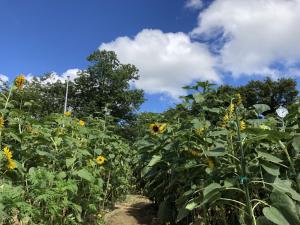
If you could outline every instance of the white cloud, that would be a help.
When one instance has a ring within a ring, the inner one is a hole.
[[[184,5],[188,8],[197,9],[201,9],[203,7],[203,3],[202,0],[187,0],[186,5]]]
[[[9,80],[9,79],[6,75],[2,74],[0,74],[0,80],[2,84],[8,82]]]
[[[52,72],[48,79],[42,81],[42,84],[53,83],[58,82],[56,81],[61,81],[63,84],[69,76],[69,78],[70,81],[74,81],[74,79],[78,77],[78,73],[82,70],[76,68],[74,69],[69,69],[62,74],[61,75],[55,72]],[[35,78],[40,79],[38,76],[35,76],[31,74],[27,74],[29,75],[26,75],[26,80],[30,82]]]
[[[80,70],[76,68],[74,69],[70,69],[65,72],[61,75],[62,78],[66,80],[69,76],[69,78],[72,82],[73,81],[78,77],[78,73],[82,70]]]
[[[300,61],[300,28],[299,24],[300,18],[300,0],[250,0],[246,1],[240,0],[215,0],[208,8],[199,14],[198,25],[191,33],[193,37],[202,36],[211,38],[221,31],[223,31],[223,38],[228,41],[224,45],[220,50],[220,59],[221,63],[219,66],[223,69],[230,71],[236,76],[244,74],[258,74],[269,75],[265,73],[277,74],[279,70],[272,68],[273,65],[279,62],[287,68],[295,66],[296,63]]]
[[[216,73],[214,69],[216,61],[208,50],[206,45],[197,42],[193,42],[187,34],[181,33],[164,33],[159,30],[153,30],[145,29],[139,33],[132,39],[128,37],[120,37],[109,43],[103,43],[99,48],[101,49],[112,50],[116,52],[121,63],[127,63],[134,64],[139,69],[140,79],[135,82],[135,87],[144,89],[148,93],[165,93],[175,98],[185,93],[180,87],[190,84],[193,80],[208,80],[220,83],[221,79]]]

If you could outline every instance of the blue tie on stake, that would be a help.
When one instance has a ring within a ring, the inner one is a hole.
[[[248,179],[248,178],[244,176],[240,176],[239,178],[240,180],[240,184],[244,185],[244,184]]]

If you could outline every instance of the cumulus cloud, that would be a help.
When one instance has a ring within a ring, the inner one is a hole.
[[[2,74],[0,74],[0,81],[1,83],[5,83],[9,81],[9,79],[6,75]]]
[[[217,74],[214,69],[216,62],[215,58],[211,55],[206,45],[197,42],[193,42],[187,34],[181,33],[164,33],[159,30],[144,29],[133,38],[125,37],[120,37],[109,43],[102,43],[99,49],[111,50],[116,52],[121,63],[127,63],[134,64],[139,69],[140,79],[135,82],[135,86],[144,90],[148,93],[165,93],[175,98],[185,93],[180,87],[190,84],[193,80],[209,80],[215,82],[220,82],[221,78]]]
[[[42,81],[43,84],[54,83],[58,81],[62,82],[63,83],[69,78],[70,81],[73,81],[78,77],[78,73],[82,70],[76,68],[74,69],[69,69],[63,73],[61,75],[55,72],[52,72],[48,78]],[[37,76],[31,75],[33,74],[30,74],[26,75],[26,80],[30,82],[35,78],[39,80],[40,78]]]
[[[224,45],[219,48],[220,68],[232,72],[234,76],[239,76],[245,74],[251,75],[252,74],[275,75],[280,71],[273,66],[279,63],[286,68],[294,67],[299,62],[300,56],[300,47],[299,43],[300,37],[300,27],[298,23],[300,19],[300,0],[253,0],[249,1],[233,0],[215,0],[209,7],[199,14],[198,25],[191,33],[192,37],[198,37],[212,39],[221,34]]]
[[[197,9],[201,9],[203,5],[203,4],[202,0],[187,0],[186,5],[184,5],[188,8]]]

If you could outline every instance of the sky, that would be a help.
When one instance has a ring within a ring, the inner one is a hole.
[[[116,52],[121,63],[130,63],[135,65],[139,70],[140,79],[135,83],[135,87],[144,89],[147,101],[141,106],[141,111],[160,112],[178,103],[178,97],[186,93],[181,87],[200,80],[208,80],[217,84],[243,85],[252,79],[264,79],[267,75],[275,79],[282,77],[294,77],[299,83],[300,67],[300,27],[298,23],[300,19],[300,0],[137,0],[0,0],[0,78],[12,80],[20,73],[26,74],[28,78],[42,75],[49,72],[53,72],[55,80],[63,80],[69,75],[75,79],[78,70],[84,70],[88,65],[86,57],[94,51],[98,49],[112,50]]]

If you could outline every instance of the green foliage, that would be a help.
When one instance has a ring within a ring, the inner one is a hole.
[[[134,65],[120,63],[115,53],[111,51],[96,51],[87,58],[90,63],[86,70],[79,72],[78,77],[72,82],[71,80],[69,83],[68,106],[72,106],[73,113],[79,117],[94,116],[103,118],[105,113],[114,117],[114,120],[126,122],[134,120],[136,111],[144,101],[142,90],[130,87],[130,82],[134,82],[139,78],[137,69]],[[52,74],[48,73],[27,83],[25,87],[21,91],[13,93],[16,107],[22,109],[24,108],[33,115],[39,117],[50,115],[52,113],[59,113],[63,112],[64,100],[66,85],[59,80],[55,82],[50,82]]]
[[[272,111],[277,107],[281,99],[281,98],[285,98],[288,105],[294,102],[298,94],[297,86],[296,81],[290,78],[282,78],[276,81],[267,78],[267,79],[260,81],[261,80],[251,81],[247,84],[243,86],[238,87],[234,87],[227,85],[219,87],[216,94],[220,97],[223,96],[232,96],[237,93],[241,94],[244,101],[244,105],[246,108],[250,107],[255,104],[260,103],[269,105]]]
[[[0,181],[0,223],[7,224],[23,223],[32,224],[97,224],[97,214],[106,208],[113,206],[115,202],[125,196],[130,187],[131,170],[130,166],[132,155],[129,147],[120,136],[116,135],[113,128],[109,123],[109,115],[104,120],[96,117],[89,117],[81,118],[82,122],[74,116],[68,116],[61,114],[51,114],[45,118],[33,117],[30,108],[26,108],[27,102],[18,102],[13,98],[17,95],[22,95],[23,91],[12,86],[7,95],[2,95],[0,102],[1,107],[0,116],[4,121],[0,126],[0,171],[2,175]],[[7,146],[10,153],[2,151]],[[14,106],[22,104],[21,110]],[[99,156],[103,157],[104,161],[100,160]]]
[[[173,109],[158,117],[153,117],[152,123],[164,123],[168,120],[167,129],[162,133],[155,133],[145,126],[144,137],[135,143],[139,156],[137,163],[137,169],[140,173],[141,181],[147,195],[158,204],[161,221],[182,224],[197,223],[225,225],[233,224],[238,225],[263,224],[267,225],[282,224],[294,225],[299,224],[300,190],[299,127],[299,116],[300,102],[296,101],[289,103],[289,115],[283,120],[270,112],[264,119],[258,115],[269,111],[270,107],[262,102],[249,107],[244,107],[244,101],[239,102],[239,96],[234,91],[228,98],[220,95],[205,82],[186,88],[198,91],[184,97],[184,102]]]

